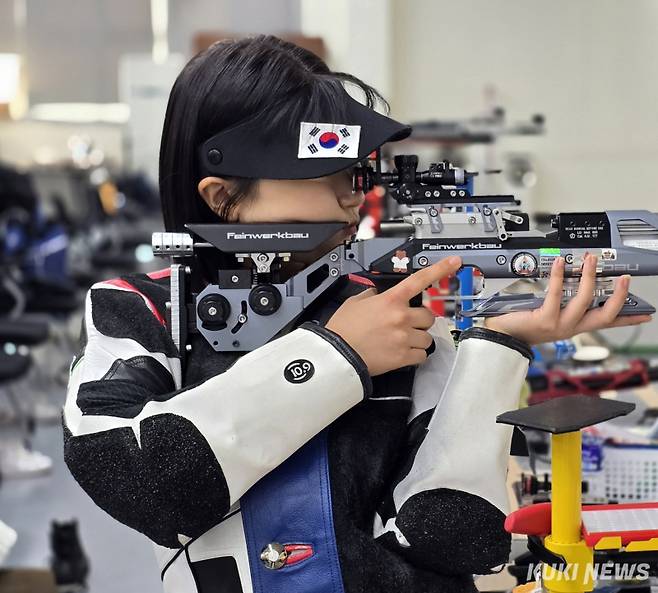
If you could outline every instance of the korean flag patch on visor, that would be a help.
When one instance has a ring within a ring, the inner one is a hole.
[[[340,116],[320,112],[301,117],[296,121],[292,122],[283,118],[273,118],[271,112],[246,120],[207,139],[199,147],[199,172],[201,176],[229,176],[256,179],[311,179],[326,176],[344,170],[366,158],[372,152],[387,142],[400,140],[409,136],[411,128],[375,111],[351,97],[345,92]]]
[[[298,155],[299,159],[312,158],[339,158],[354,159],[359,157],[358,153],[361,130],[361,125],[354,125],[301,122],[300,127]]]

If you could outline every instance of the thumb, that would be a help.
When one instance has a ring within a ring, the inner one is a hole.
[[[375,287],[370,287],[360,293],[349,298],[348,300],[353,301],[359,301],[376,295],[377,291]]]

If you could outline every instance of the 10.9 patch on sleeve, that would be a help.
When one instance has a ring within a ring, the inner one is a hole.
[[[357,125],[351,125],[324,123],[300,122],[300,129],[298,158],[348,158],[353,159],[358,158],[358,154],[361,126]]]

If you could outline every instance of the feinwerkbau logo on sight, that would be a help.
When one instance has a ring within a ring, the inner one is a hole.
[[[227,239],[241,240],[274,239],[309,239],[309,233],[276,232],[274,233],[242,233],[228,232],[226,236]]]

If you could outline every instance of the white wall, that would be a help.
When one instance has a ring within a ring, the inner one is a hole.
[[[172,50],[189,55],[192,47],[192,36],[199,31],[220,31],[226,33],[246,34],[299,32],[300,22],[299,0],[169,0],[170,18],[170,39]]]
[[[180,53],[170,53],[168,58],[164,63],[154,64],[151,54],[126,54],[121,57],[119,68],[119,99],[130,107],[130,118],[125,128],[124,157],[131,169],[145,172],[155,184],[158,179],[159,151],[165,115],[170,92],[173,85],[186,60]]]
[[[331,0],[331,2],[315,0],[301,0],[301,30],[306,35],[323,37],[328,51],[327,61],[334,70],[348,72],[366,81],[387,97],[392,91],[392,57],[396,48],[392,45],[392,0]]]
[[[646,0],[620,2],[613,0],[462,0],[458,3],[445,0],[393,0],[394,91],[391,99],[397,115],[407,119],[469,116],[483,109],[483,86],[494,83],[501,101],[513,118],[539,111],[547,116],[547,135],[531,143],[541,179],[533,195],[536,210],[638,208],[658,209],[658,1]]]
[[[96,102],[113,102],[117,100],[117,65],[119,56],[124,53],[151,51],[150,5],[149,1],[119,0],[26,0],[26,26],[22,42],[25,55],[29,80],[30,103],[91,101]],[[13,22],[0,23],[0,35],[13,28]]]
[[[14,21],[14,0],[0,0],[0,52],[24,51],[30,83],[30,100],[32,104],[44,102],[116,102],[118,95],[117,75],[119,58],[122,54],[151,52],[152,43],[150,0],[26,0],[26,26],[23,34],[17,32]],[[290,32],[299,30],[299,0],[169,0],[170,51],[191,56],[193,34],[201,30],[246,33]]]

